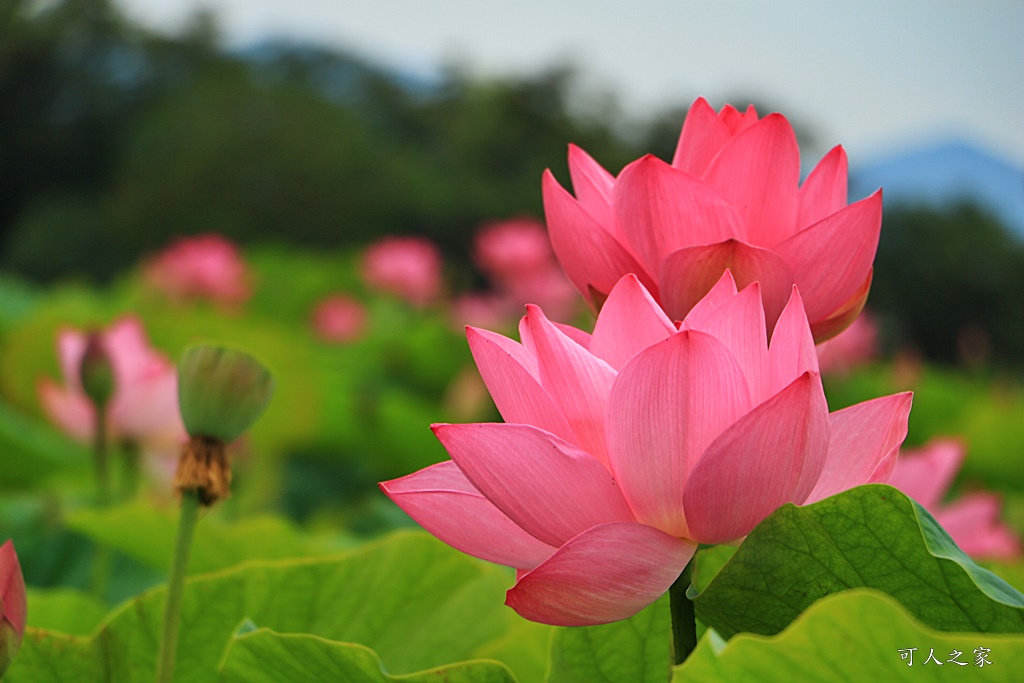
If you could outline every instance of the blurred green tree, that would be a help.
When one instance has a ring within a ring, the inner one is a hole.
[[[913,346],[930,359],[951,363],[979,364],[987,360],[1024,368],[1024,316],[1020,311],[1024,295],[1024,245],[1014,239],[996,218],[972,204],[960,204],[946,210],[924,207],[887,207],[875,268],[875,277],[868,306],[884,314],[897,344]]]

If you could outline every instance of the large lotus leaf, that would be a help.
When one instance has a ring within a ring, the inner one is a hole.
[[[43,590],[29,588],[26,600],[31,607],[27,614],[27,624],[32,627],[43,629],[49,629],[77,635],[89,635],[105,617],[107,612],[107,606],[94,595],[70,588],[59,588]]]
[[[668,596],[666,595],[630,619],[600,626],[565,628],[557,628],[552,636],[551,665],[548,683],[574,683],[580,681],[591,683],[664,683],[670,676],[672,660],[672,640]]]
[[[207,572],[232,566],[246,560],[275,559],[322,554],[328,550],[328,543],[305,535],[283,518],[265,515],[228,522],[214,514],[210,519],[203,519],[197,527],[190,554],[189,573]],[[169,510],[160,510],[139,500],[104,509],[81,509],[70,514],[65,522],[68,527],[154,568],[165,571],[170,565],[177,525],[177,514]],[[343,548],[335,547],[335,553]]]
[[[928,512],[896,489],[881,484],[855,488],[806,507],[784,506],[760,523],[695,601],[698,618],[727,638],[743,631],[771,635],[781,631],[816,600],[833,593],[859,587],[872,588],[891,595],[922,622],[938,630],[995,633],[1024,633],[1024,595],[991,572],[978,566],[959,549]]]
[[[254,623],[281,633],[301,633],[367,646],[376,651],[390,674],[410,673],[472,658],[488,643],[504,638],[517,616],[502,603],[510,577],[505,570],[467,557],[420,532],[401,532],[341,557],[253,562],[235,569],[189,579],[183,599],[177,679],[194,683],[216,680],[216,670],[240,620],[249,619]],[[160,588],[124,605],[92,636],[86,639],[30,628],[4,683],[72,683],[152,681],[165,594]]]
[[[388,675],[383,669],[380,659],[374,651],[362,645],[343,643],[305,634],[282,634],[266,629],[259,629],[249,633],[237,636],[233,639],[220,666],[220,683],[323,683],[329,681],[343,681],[347,683],[430,683],[441,681],[448,683],[514,683],[515,678],[505,666],[497,662],[473,661],[454,664],[416,673],[398,676]]]
[[[838,681],[924,682],[954,680],[983,680],[987,683],[1012,683],[1020,680],[1019,662],[1024,661],[1024,637],[1018,635],[940,632],[921,625],[893,598],[871,590],[855,589],[824,598],[813,605],[780,634],[771,637],[749,634],[737,635],[727,642],[711,633],[704,637],[686,662],[675,669],[672,683],[831,683]],[[978,655],[985,655],[979,669]]]

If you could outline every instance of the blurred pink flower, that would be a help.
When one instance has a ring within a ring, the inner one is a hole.
[[[468,325],[480,327],[503,328],[517,312],[521,313],[522,304],[517,305],[506,297],[493,293],[472,293],[457,297],[452,302],[450,310],[450,319],[453,326],[458,329],[463,329]]]
[[[545,310],[555,320],[566,320],[579,310],[579,296],[575,289],[555,262],[551,262],[548,268],[535,271],[511,282],[505,288],[506,296],[513,301],[516,313],[520,314],[524,305],[528,303],[533,303]]]
[[[19,649],[23,637],[27,615],[26,589],[19,561],[12,540],[7,540],[0,548],[0,676],[1,678]]]
[[[553,319],[567,319],[577,311],[578,295],[556,261],[546,230],[541,222],[527,217],[492,223],[484,226],[475,238],[474,261],[493,283],[495,293],[488,298],[492,311],[498,320],[505,321],[520,314],[524,305],[531,303],[541,306]]]
[[[441,256],[436,246],[427,239],[415,237],[389,237],[368,246],[364,254],[362,264],[362,275],[365,282],[372,289],[397,296],[418,307],[426,307],[439,296],[441,289]]]
[[[816,346],[821,374],[845,374],[858,367],[875,359],[878,353],[878,325],[873,315],[865,311],[845,330],[831,339]]]
[[[520,218],[487,224],[476,234],[473,254],[474,260],[481,270],[498,283],[507,283],[521,277],[538,271],[547,270],[549,266],[554,264],[555,256],[543,224],[539,221],[528,218]]]
[[[934,439],[920,449],[908,450],[901,454],[888,483],[904,492],[928,510],[964,552],[972,556],[1013,561],[1021,556],[1021,541],[1013,531],[999,520],[1001,501],[997,494],[986,492],[970,492],[948,504],[943,504],[942,499],[947,492],[961,466],[966,454],[963,443],[954,439]]]
[[[681,320],[729,268],[741,288],[757,280],[761,285],[770,332],[784,307],[794,284],[799,285],[815,339],[820,342],[837,334],[855,319],[867,297],[881,222],[881,192],[847,206],[847,158],[841,146],[830,151],[800,186],[800,157],[796,137],[789,122],[779,113],[760,118],[751,106],[744,114],[727,105],[717,114],[704,99],[698,99],[689,110],[671,165],[649,155],[630,164],[615,178],[578,147],[570,146],[569,163],[575,198],[546,170],[543,180],[545,213],[553,247],[571,282],[597,309],[621,275],[634,272],[672,319]]]
[[[317,336],[326,342],[342,343],[357,340],[363,333],[366,326],[366,311],[362,304],[357,300],[349,296],[341,294],[336,294],[325,298],[317,304],[312,314],[312,326]]]
[[[387,495],[431,533],[463,552],[520,570],[505,602],[527,619],[558,625],[598,624],[629,617],[665,593],[692,556],[697,543],[721,543],[741,538],[782,503],[811,503],[859,484],[886,480],[906,432],[910,393],[880,398],[829,414],[819,377],[813,341],[800,296],[794,288],[769,344],[759,284],[752,284],[739,293],[728,270],[677,329],[634,275],[625,276],[610,292],[591,334],[550,322],[539,308],[531,305],[520,327],[521,342],[471,327],[467,336],[478,368],[505,422],[433,426],[452,459],[381,485]]]
[[[176,368],[165,356],[150,346],[140,321],[131,315],[118,320],[98,337],[111,363],[114,377],[114,390],[108,405],[108,428],[113,438],[133,441],[158,450],[174,449],[187,439],[178,409]],[[80,381],[80,367],[87,343],[88,334],[66,328],[58,334],[57,348],[64,381],[63,387],[49,378],[41,378],[38,387],[43,407],[53,422],[78,441],[91,442],[95,429],[95,408],[82,389]]]
[[[149,260],[144,267],[144,278],[154,287],[176,300],[206,299],[230,306],[241,304],[251,296],[250,282],[251,275],[236,245],[216,233],[180,239]]]

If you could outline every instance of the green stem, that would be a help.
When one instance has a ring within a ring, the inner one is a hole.
[[[123,454],[124,470],[124,475],[120,494],[123,499],[128,499],[134,496],[138,488],[140,476],[140,459],[141,457],[139,445],[133,440],[128,440],[124,442]]]
[[[196,491],[184,491],[182,495],[182,500],[176,544],[168,581],[167,595],[162,634],[158,658],[156,683],[169,683],[173,681],[181,612],[181,603],[184,590],[185,578],[192,539],[198,518],[200,505]]]
[[[95,416],[93,446],[93,452],[96,480],[96,503],[99,508],[107,508],[111,501],[111,494],[106,407],[103,402],[95,405]],[[101,542],[97,542],[90,581],[92,593],[102,600],[105,599],[112,563],[112,554],[109,546]]]
[[[691,582],[692,565],[691,561],[670,588],[669,592],[675,664],[681,664],[695,648],[697,643],[695,614],[693,602],[686,596],[686,592]]]
[[[105,404],[97,404],[95,412],[95,418],[93,448],[95,470],[97,486],[97,503],[101,508],[109,505],[111,492],[108,444],[107,423],[106,419],[107,411]]]

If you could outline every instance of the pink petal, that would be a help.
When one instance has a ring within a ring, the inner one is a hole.
[[[541,565],[520,577],[514,587],[507,592],[506,604],[526,619],[559,626],[577,626],[603,624],[628,618],[656,600],[668,590],[695,553],[696,545],[641,524],[624,522],[601,525],[588,530],[567,543]]]
[[[799,213],[797,224],[798,228],[810,226],[846,207],[847,203],[848,165],[846,153],[841,146],[836,146],[826,154],[808,176],[798,191]]]
[[[736,358],[747,381],[753,403],[759,403],[770,397],[765,394],[769,368],[767,335],[765,325],[765,317],[760,295],[760,285],[755,282],[716,308],[713,314],[700,317],[690,316],[684,321],[684,328],[704,332],[713,336],[722,342]]]
[[[711,290],[692,307],[683,320],[681,327],[687,328],[698,327],[700,322],[720,306],[737,295],[737,288],[730,269],[726,269]]]
[[[628,273],[635,273],[650,291],[654,289],[653,279],[643,269],[626,247],[620,243],[566,191],[558,183],[549,171],[545,171],[542,184],[545,214],[552,246],[564,271],[576,288],[598,308],[619,278]]]
[[[724,147],[711,164],[704,179],[739,211],[751,244],[771,248],[795,233],[798,211],[797,197],[800,169],[798,144],[792,128],[786,119],[779,114],[771,114],[739,133]]]
[[[635,521],[630,510],[607,469],[588,453],[544,431],[525,425],[483,423],[479,424],[434,425],[434,432],[473,486],[513,521],[530,534],[548,544],[559,546],[589,527],[613,521]]]
[[[95,409],[89,400],[78,391],[62,388],[48,378],[43,378],[38,385],[38,390],[43,408],[52,422],[77,441],[88,443],[92,440],[95,427]]]
[[[472,486],[453,461],[436,464],[405,477],[381,483],[380,488],[386,495],[430,533],[456,549],[484,560],[523,569],[531,569],[547,559],[556,549],[531,536],[506,516]]]
[[[589,350],[592,342],[592,335],[571,325],[554,322],[555,326],[569,338],[585,349]]]
[[[604,430],[604,417],[609,393],[616,373],[608,364],[574,342],[547,319],[539,308],[529,305],[526,319],[531,338],[536,347],[541,384],[565,417],[576,438],[568,440],[578,445],[606,464],[608,460]]]
[[[676,332],[675,326],[635,276],[631,274],[622,278],[610,294],[598,317],[589,346],[590,352],[609,363],[613,368],[618,369],[634,354],[669,337]]]
[[[808,319],[814,321],[830,317],[860,288],[870,270],[878,244],[881,221],[882,197],[879,191],[867,198],[855,203],[791,237],[777,246],[776,251],[791,267],[798,286],[805,296]]]
[[[734,136],[757,123],[759,119],[755,108],[753,104],[749,104],[747,108],[741,113],[734,106],[726,104],[722,109],[719,114],[720,119],[726,126],[732,135]]]
[[[860,314],[863,309],[867,299],[873,276],[873,268],[871,268],[863,282],[847,301],[840,305],[838,309],[826,318],[812,321],[811,330],[817,343],[827,341],[849,327]]]
[[[830,415],[831,435],[826,463],[821,476],[806,502],[812,503],[853,487],[872,481],[885,481],[873,476],[878,465],[897,452],[907,433],[907,423],[912,401],[912,393],[906,392],[863,402],[835,412]]]
[[[103,335],[103,341],[114,368],[118,388],[132,383],[137,378],[150,373],[151,363],[155,360],[166,365],[167,361],[150,347],[140,320],[133,316],[126,316],[116,321]]]
[[[767,388],[769,394],[776,394],[805,372],[818,372],[818,357],[799,291],[794,287],[786,307],[780,316],[773,332],[769,352],[770,367]]]
[[[624,238],[641,261],[654,274],[661,260],[672,252],[682,248],[719,243],[734,238],[743,240],[746,232],[738,212],[708,185],[652,156],[648,155],[626,167],[616,181],[613,202],[614,211]]]
[[[621,370],[611,392],[608,414],[608,440],[612,470],[638,520],[676,536],[687,536],[687,526],[683,511],[683,493],[687,478],[698,459],[712,441],[751,407],[747,385],[738,362],[720,341],[704,333],[685,330],[634,356]]]
[[[824,465],[829,441],[828,409],[818,376],[809,372],[802,375],[784,390],[742,417],[711,444],[693,468],[686,485],[684,503],[690,538],[703,543],[723,543],[745,536],[764,518],[784,503],[802,503],[813,487]]]
[[[17,633],[16,643],[19,643],[24,633],[27,615],[26,592],[23,573],[12,540],[7,540],[0,547],[0,623],[7,622]],[[14,652],[8,651],[3,653],[8,656],[13,656]],[[14,647],[15,651],[19,647],[15,643]],[[2,663],[6,667],[6,661]]]
[[[965,451],[962,443],[953,439],[936,439],[920,449],[902,452],[896,462],[887,483],[903,492],[929,510],[933,510],[940,502],[952,483],[963,462]]]
[[[748,245],[734,239],[717,244],[682,249],[671,254],[663,262],[659,280],[662,304],[670,317],[681,320],[716,284],[725,270],[730,270],[738,288],[742,289],[755,281],[759,282],[769,330],[773,327],[790,296],[794,278],[788,265],[773,252]]]
[[[686,117],[672,162],[672,166],[699,178],[703,176],[711,162],[726,143],[731,139],[732,135],[728,128],[720,119],[718,115],[704,98],[698,98],[687,111]]]
[[[612,196],[615,178],[583,150],[575,145],[570,143],[568,157],[569,169],[575,195],[579,203],[590,216],[614,236],[618,237],[612,207]]]
[[[575,434],[559,407],[541,386],[536,359],[516,342],[495,333],[470,327],[467,331],[467,337],[471,351],[482,378],[503,419],[509,423],[531,424],[570,441],[575,440]]]
[[[136,378],[134,382],[125,385],[115,396],[110,405],[110,420],[120,434],[139,440],[165,440],[183,442],[188,438],[180,416],[177,387],[177,373],[175,367],[167,363],[163,368],[148,376]]]

